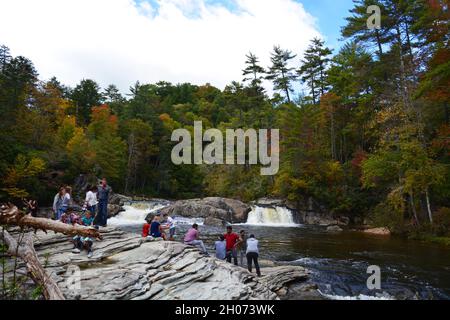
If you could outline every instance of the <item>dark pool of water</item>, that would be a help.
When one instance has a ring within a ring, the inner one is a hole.
[[[388,238],[363,234],[358,232],[346,231],[339,233],[328,233],[323,227],[307,226],[287,228],[240,225],[234,227],[236,231],[243,229],[250,233],[254,233],[260,242],[260,253],[261,259],[274,260],[289,264],[300,265],[307,268],[312,272],[310,281],[317,284],[322,293],[336,298],[353,297],[365,298],[368,296],[382,298],[409,299],[450,299],[450,248],[441,245],[401,239],[393,237]],[[367,267],[374,264],[381,268],[381,290],[370,291],[367,287]],[[214,242],[219,234],[225,230],[221,228],[200,226],[201,237],[211,251]],[[124,227],[127,231],[140,232],[140,226]],[[189,226],[180,226],[178,232],[180,239]]]

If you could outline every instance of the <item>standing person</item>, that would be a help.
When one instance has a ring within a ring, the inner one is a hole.
[[[63,193],[62,197],[61,204],[59,207],[57,215],[57,219],[60,220],[63,215],[65,215],[71,203],[71,194],[70,196],[71,188],[67,186],[63,188]]]
[[[241,267],[244,267],[244,256],[246,256],[247,244],[247,237],[245,231],[246,230],[241,230],[239,234],[239,240],[237,244],[236,245],[237,250],[239,254],[240,264]]]
[[[261,275],[260,269],[258,261],[259,253],[258,245],[259,243],[258,241],[252,233],[247,241],[247,252],[246,250],[247,256],[247,261],[248,269],[251,274],[252,270],[252,262],[254,262],[256,270],[258,277],[262,276]]]
[[[107,226],[108,211],[108,207],[109,195],[111,191],[111,187],[107,184],[107,182],[106,178],[103,178],[100,185],[97,187],[98,191],[97,190],[98,202],[98,212],[97,219],[96,223],[100,226],[105,227]]]
[[[97,211],[97,206],[98,202],[97,197],[97,190],[98,190],[96,186],[93,186],[93,187],[89,185],[87,188],[87,191],[85,199],[85,205],[84,203],[85,208],[93,214],[93,216],[94,218]]]
[[[221,260],[225,260],[226,258],[226,243],[225,239],[223,235],[222,234],[216,242],[215,241],[216,258]]]
[[[193,224],[191,229],[189,229],[185,236],[184,241],[185,245],[190,245],[198,247],[205,255],[209,255],[203,241],[199,240],[198,224]]]
[[[236,247],[237,243],[239,240],[239,236],[235,233],[232,232],[232,228],[233,227],[229,226],[227,228],[227,232],[224,236],[224,237],[226,241],[226,258],[227,262],[231,263],[231,262],[232,257],[234,261],[234,265],[238,266],[237,252]]]
[[[56,220],[59,220],[60,216],[59,215],[59,210],[62,204],[62,200],[64,196],[64,187],[60,187],[58,193],[55,195],[52,208],[54,213],[54,218],[55,216]]]
[[[166,221],[166,224],[169,229],[169,239],[170,241],[174,241],[174,237],[176,229],[175,222],[175,220],[166,213],[163,216]]]

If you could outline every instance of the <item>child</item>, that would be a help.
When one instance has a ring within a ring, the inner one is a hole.
[[[80,218],[75,212],[71,211],[69,212],[65,212],[61,215],[60,220],[62,223],[75,225],[76,224],[82,224],[80,220]]]
[[[143,227],[142,236],[143,237],[145,238],[149,236],[151,224],[151,222],[153,219],[153,217],[149,218],[149,220],[146,220],[146,222]]]
[[[72,252],[77,254],[80,253],[83,248],[87,250],[88,254],[88,258],[91,258],[93,254],[92,248],[94,239],[87,237],[76,236],[73,238],[74,248]],[[87,211],[85,215],[81,220],[81,224],[85,226],[89,226],[89,227],[93,226],[94,219],[93,215],[91,211]]]

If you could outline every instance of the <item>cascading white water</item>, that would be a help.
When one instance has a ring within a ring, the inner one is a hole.
[[[141,224],[145,223],[145,219],[149,213],[153,213],[167,206],[167,205],[147,203],[138,203],[130,205],[126,205],[123,207],[126,211],[121,212],[116,216],[109,219],[107,224],[116,225],[126,225]]]
[[[108,224],[115,226],[121,226],[140,225],[145,223],[145,218],[151,213],[155,213],[160,210],[168,206],[168,204],[163,204],[152,202],[141,202],[128,205],[126,205],[123,207],[125,211],[121,212],[116,216],[108,219]],[[191,225],[195,223],[199,225],[204,225],[204,219],[200,218],[191,218],[177,217],[173,217],[176,225]]]
[[[276,226],[284,226],[288,227],[297,226],[297,225],[294,221],[294,219],[292,211],[284,207],[275,206],[274,208],[270,207],[263,207],[255,206],[249,214],[247,220],[247,224],[253,225]]]

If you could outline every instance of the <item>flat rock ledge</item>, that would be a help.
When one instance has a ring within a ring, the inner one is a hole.
[[[67,236],[57,234],[38,232],[35,236],[35,247],[41,261],[61,289],[67,299],[105,300],[164,300],[168,299],[183,300],[269,300],[277,299],[286,294],[289,284],[307,280],[309,272],[305,268],[298,266],[278,266],[262,269],[263,276],[259,278],[244,269],[210,257],[204,257],[196,248],[175,242],[148,242],[137,235],[128,233],[112,228],[101,229],[104,240],[95,242],[93,258],[88,259],[86,252],[72,254],[72,245]],[[82,280],[77,283],[72,280],[78,278]]]

